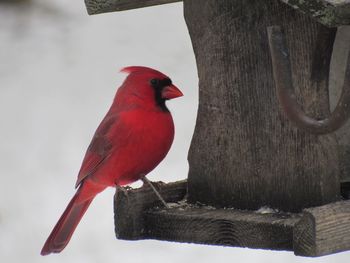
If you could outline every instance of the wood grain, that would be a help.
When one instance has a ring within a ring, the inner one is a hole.
[[[350,47],[350,26],[338,27],[336,39],[334,45],[331,64],[330,79],[330,100],[331,110],[334,109],[342,91],[344,82],[346,68],[347,58],[349,57]],[[340,129],[336,131],[336,135],[339,146],[339,150],[340,174],[340,180],[343,182],[350,182],[350,133],[349,135],[350,127],[350,120]]]
[[[172,3],[182,1],[180,0],[85,0],[85,4],[87,9],[88,14],[90,15],[109,12],[120,11],[145,7],[158,5]]]
[[[339,171],[339,164],[337,156],[337,143],[334,135],[317,136],[297,129],[281,112],[276,96],[266,29],[272,25],[280,25],[284,28],[292,66],[292,79],[296,89],[297,99],[307,114],[317,119],[329,115],[329,101],[327,80],[315,78],[313,64],[320,54],[317,49],[320,34],[334,34],[332,29],[327,28],[281,2],[274,0],[261,1],[257,0],[246,1],[234,0],[202,0],[200,5],[194,0],[184,0],[185,18],[191,38],[196,58],[199,80],[199,103],[197,121],[188,157],[189,162],[188,193],[190,202],[199,202],[217,207],[230,207],[253,210],[265,205],[285,211],[299,212],[306,207],[322,205],[339,199],[340,194]]]
[[[279,0],[295,9],[308,15],[316,21],[329,27],[333,27],[350,24],[350,2],[347,0],[310,0],[306,1],[292,0]],[[176,2],[183,1],[181,0],[85,0],[85,4],[89,15],[109,12],[120,11],[145,7]]]
[[[257,248],[281,250],[292,250],[293,230],[293,226],[299,219],[297,215],[281,214],[277,213],[273,214],[259,214],[252,211],[243,211],[231,209],[214,209],[210,207],[203,207],[183,206],[179,206],[168,210],[159,210],[147,212],[145,217],[146,233],[146,237],[152,239],[203,244]]]
[[[314,134],[325,134],[334,132],[344,125],[348,120],[350,116],[350,90],[346,87],[344,87],[336,107],[329,116],[323,119],[316,119],[311,117],[304,113],[297,101],[294,90],[291,74],[291,70],[289,58],[289,52],[286,46],[283,30],[280,26],[272,26],[268,28],[268,36],[273,69],[273,73],[279,104],[283,112],[294,125],[301,129]],[[333,31],[327,30],[317,38],[317,45],[315,49],[319,52],[313,61],[312,69],[315,74],[311,74],[311,78],[316,80],[322,84],[322,82],[328,83],[328,78],[330,70],[330,62],[333,49],[333,45],[336,33],[336,27]],[[349,81],[345,80],[344,85]],[[349,69],[350,67],[350,57],[349,59]],[[348,77],[350,80],[350,73]]]
[[[258,211],[249,211],[234,209],[219,209],[201,204],[191,204],[187,202],[186,197],[187,184],[185,180],[173,183],[165,184],[160,182],[155,185],[171,209],[164,208],[148,185],[137,189],[129,189],[117,190],[115,198],[115,219],[116,235],[118,239],[130,240],[151,239],[202,244],[283,250],[294,250],[297,255],[310,256],[314,257],[346,250],[350,248],[350,201],[343,201],[329,204],[324,206],[306,209],[301,213],[285,213],[271,210],[265,208]]]
[[[163,197],[171,207],[171,209],[165,209],[152,191],[148,186],[137,189],[131,189],[117,190],[114,202],[115,204],[115,229],[117,238],[126,240],[153,239],[204,244],[258,248],[285,250],[292,250],[293,246],[293,226],[299,219],[299,215],[295,214],[279,213],[258,213],[254,211],[243,211],[231,209],[217,209],[207,206],[188,204],[184,198],[186,194],[187,186],[186,180],[168,184],[159,183],[157,187]]]
[[[296,255],[309,256],[320,256],[348,250],[350,249],[350,201],[342,201],[323,206],[303,210],[303,215],[300,221],[295,225],[294,232],[294,250]]]
[[[312,17],[317,21],[329,27],[333,27],[350,24],[350,2],[347,0],[309,0],[305,1],[295,0],[281,0],[281,1],[302,12]]]
[[[118,238],[132,240],[139,239],[144,237],[144,230],[145,230],[143,214],[145,210],[159,206],[162,207],[162,204],[155,194],[149,186],[145,186],[138,189],[129,189],[121,188],[117,189],[114,200],[115,233]],[[187,191],[187,183],[185,179],[184,181],[179,181],[175,183],[165,184],[161,182],[153,183],[163,198],[167,202],[176,202],[184,198]]]

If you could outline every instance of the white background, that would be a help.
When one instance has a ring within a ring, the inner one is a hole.
[[[350,262],[350,252],[314,259],[296,257],[290,252],[281,252],[184,244],[154,241],[120,241],[115,238],[113,220],[113,189],[106,190],[96,198],[81,222],[68,246],[61,254],[41,257],[39,253],[45,240],[74,193],[74,185],[83,155],[97,126],[110,105],[116,89],[125,76],[117,71],[127,65],[142,65],[156,68],[169,75],[186,96],[168,103],[173,114],[176,127],[176,136],[173,147],[165,161],[148,177],[153,180],[174,181],[187,177],[187,153],[194,126],[197,106],[197,75],[194,57],[187,29],[182,15],[182,3],[88,17],[83,0],[33,0],[20,4],[0,3],[0,160],[1,165],[0,202],[0,262],[63,262],[67,263],[114,262],[253,262]]]

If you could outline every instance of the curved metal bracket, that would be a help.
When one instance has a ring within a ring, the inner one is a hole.
[[[272,61],[273,73],[278,99],[281,106],[288,119],[301,129],[317,134],[323,134],[330,133],[340,128],[350,117],[350,52],[347,60],[347,65],[344,82],[340,98],[336,107],[329,117],[322,120],[317,120],[311,117],[307,116],[298,103],[296,97],[292,81],[292,76],[289,55],[284,34],[280,26],[268,27],[268,37]],[[328,71],[329,71],[329,60],[328,62]],[[322,73],[329,74],[329,72],[324,72]]]

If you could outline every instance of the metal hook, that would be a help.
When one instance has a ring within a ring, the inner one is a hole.
[[[275,82],[278,99],[281,106],[288,119],[294,123],[298,127],[311,133],[320,134],[330,133],[340,128],[350,117],[350,52],[347,60],[347,65],[344,82],[340,98],[336,107],[329,117],[321,120],[317,120],[311,117],[307,116],[298,103],[296,97],[292,81],[292,76],[289,55],[284,34],[280,26],[272,26],[267,28],[271,56],[272,60],[273,74]]]

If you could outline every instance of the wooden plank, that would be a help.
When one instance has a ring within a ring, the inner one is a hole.
[[[183,0],[85,0],[85,4],[89,15],[90,15],[109,12],[120,11],[145,7],[158,5],[172,3],[181,1]]]
[[[143,186],[142,188],[125,190],[117,189],[114,200],[115,230],[116,236],[121,239],[133,240],[143,238],[144,236],[144,219],[143,214],[145,210],[163,205],[149,186]],[[187,190],[187,180],[166,184],[160,182],[156,183],[156,182],[153,183],[165,201],[170,202],[176,202],[183,199]]]
[[[300,221],[295,225],[294,232],[294,251],[296,255],[309,256],[315,257],[343,251],[350,249],[350,201],[342,201],[318,207],[303,210],[303,215]]]
[[[256,248],[282,250],[293,250],[293,226],[299,219],[298,215],[294,214],[283,214],[279,213],[265,214],[260,214],[253,211],[243,211],[231,209],[215,209],[206,206],[200,207],[188,205],[183,205],[167,210],[164,209],[147,212],[145,219],[145,225],[146,229],[145,238],[171,241],[192,243],[217,245]]]
[[[350,201],[343,201],[304,210],[303,213],[285,213],[268,210],[251,211],[232,209],[220,209],[200,204],[188,204],[186,198],[187,181],[181,181],[169,184],[157,183],[156,187],[171,209],[165,209],[152,190],[148,186],[137,189],[131,189],[117,190],[115,197],[115,225],[117,238],[127,240],[153,239],[180,242],[215,245],[282,250],[294,250],[295,254],[305,256],[320,256],[350,249]]]
[[[155,195],[149,187],[145,187],[121,191],[117,190],[115,197],[115,229],[117,238],[126,240],[153,239],[192,243],[269,249],[284,250],[292,250],[293,246],[293,226],[300,218],[299,214],[276,213],[260,213],[253,211],[244,211],[232,209],[217,209],[207,206],[200,206],[186,203],[183,199],[186,195],[187,181],[180,181],[175,183],[155,185],[162,196],[172,208],[170,209],[164,209]]]
[[[305,1],[297,0],[281,0],[281,1],[302,12],[312,17],[319,22],[329,27],[334,27],[344,25],[350,25],[350,0],[309,0]]]

